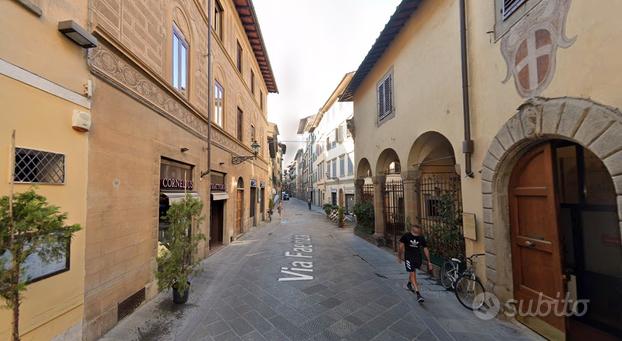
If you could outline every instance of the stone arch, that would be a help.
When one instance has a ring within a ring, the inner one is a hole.
[[[415,141],[412,146],[409,153],[408,158],[407,170],[411,171],[416,170],[420,170],[422,166],[430,165],[431,166],[455,166],[456,162],[455,153],[452,144],[445,136],[438,132],[434,131],[428,131],[419,136]]]
[[[395,150],[391,148],[387,148],[380,153],[378,160],[376,164],[376,169],[375,174],[379,176],[387,174],[392,163],[397,162],[400,168],[401,168],[399,156]],[[400,173],[399,169],[396,173]]]
[[[499,298],[510,299],[513,293],[511,252],[505,252],[510,249],[510,237],[508,199],[508,189],[511,173],[518,160],[533,146],[544,141],[555,139],[568,140],[576,143],[595,154],[604,164],[612,178],[617,197],[618,221],[622,216],[622,113],[617,109],[600,104],[588,99],[564,97],[560,98],[538,98],[530,99],[519,107],[517,113],[506,122],[492,140],[482,164],[482,193],[485,249],[486,253],[486,272],[488,284],[494,287]]]
[[[362,179],[368,178],[373,176],[370,163],[367,159],[367,158],[364,158],[360,159],[357,166],[357,170],[356,174],[357,178]]]
[[[237,181],[237,189],[240,190],[244,190],[244,181],[242,177],[239,177]]]

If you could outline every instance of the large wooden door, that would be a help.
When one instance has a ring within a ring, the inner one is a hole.
[[[545,300],[551,303],[564,297],[564,285],[562,277],[558,220],[558,205],[555,194],[552,148],[551,144],[544,144],[534,148],[520,159],[513,171],[510,182],[509,193],[511,228],[511,241],[514,295],[522,307],[538,307],[538,300]],[[564,317],[558,317],[551,313],[547,316],[526,316],[519,318],[527,325],[549,338],[563,338],[565,327]]]
[[[224,223],[223,215],[224,201],[220,200],[215,201],[211,199],[210,218],[210,238],[209,242],[210,248],[217,245],[221,245],[223,242],[223,221]]]
[[[237,190],[236,203],[236,219],[234,232],[234,236],[236,236],[242,233],[243,218],[244,206],[244,191],[242,190]]]

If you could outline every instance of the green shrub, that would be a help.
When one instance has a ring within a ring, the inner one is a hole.
[[[372,202],[366,201],[355,204],[353,208],[353,213],[355,214],[357,221],[357,228],[368,233],[373,234],[374,232],[374,208]]]
[[[327,203],[323,205],[323,208],[327,216],[331,214],[331,213],[336,207],[337,206],[330,204],[332,203]]]
[[[345,212],[345,208],[340,206],[339,205],[337,209],[338,215],[338,225],[339,227],[343,227],[345,224],[344,220]]]
[[[200,200],[187,195],[182,201],[173,203],[171,205],[167,212],[167,218],[170,225],[165,231],[162,244],[167,248],[160,253],[157,257],[158,268],[156,272],[156,276],[158,283],[158,287],[160,291],[174,287],[181,293],[185,292],[188,288],[188,280],[191,275],[196,272],[199,262],[195,256],[198,249],[199,242],[206,239],[204,235],[198,230],[191,234],[190,233],[193,222],[197,227],[203,219],[201,216],[203,205]]]

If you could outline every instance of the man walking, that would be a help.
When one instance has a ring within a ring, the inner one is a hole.
[[[404,261],[405,263],[406,270],[409,274],[409,281],[407,284],[408,289],[416,293],[418,302],[422,303],[425,299],[420,294],[416,276],[416,269],[422,265],[422,259],[421,250],[424,253],[427,260],[428,271],[432,271],[432,265],[430,261],[430,255],[425,238],[422,234],[420,227],[413,224],[410,231],[406,232],[400,239],[400,243],[398,251],[398,262]]]
[[[313,200],[309,197],[307,201],[308,205],[308,209],[311,210],[312,201]]]

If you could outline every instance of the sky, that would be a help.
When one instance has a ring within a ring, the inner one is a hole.
[[[398,0],[253,0],[279,92],[268,96],[268,120],[277,124],[280,132],[279,139],[287,144],[287,151],[284,160],[284,167],[290,163],[299,147],[304,144],[293,142],[303,140],[296,133],[299,119],[316,113],[328,98],[345,73],[356,70],[373,44],[398,4]]]

